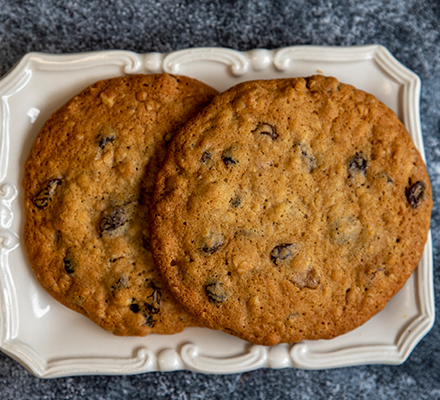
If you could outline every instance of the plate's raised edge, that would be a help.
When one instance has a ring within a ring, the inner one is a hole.
[[[227,66],[232,74],[236,76],[244,75],[251,69],[258,71],[264,70],[272,65],[279,71],[287,71],[294,61],[352,62],[373,59],[378,59],[378,54],[383,54],[394,66],[395,71],[405,70],[417,76],[402,65],[381,45],[364,45],[362,46],[333,47],[319,46],[294,46],[271,50],[263,49],[256,49],[246,52],[242,52],[226,48],[211,47],[186,49],[167,53],[152,53],[142,54],[121,50],[115,50],[70,54],[29,53],[23,57],[11,71],[0,80],[0,94],[6,81],[11,81],[24,70],[35,69],[49,71],[65,71],[86,69],[106,65],[120,65],[124,74],[144,73],[156,73],[165,72],[178,75],[182,66],[186,64],[203,61],[209,61],[221,63]]]
[[[403,92],[401,98],[401,104],[403,108],[403,122],[410,134],[413,140],[415,145],[421,154],[425,162],[425,157],[420,119],[420,103],[421,81],[417,74],[412,71],[399,62],[387,49],[381,46],[378,50],[374,58],[375,62],[394,80],[401,85]]]
[[[14,338],[18,325],[17,299],[7,260],[8,253],[19,245],[18,236],[9,229],[13,218],[10,204],[15,196],[8,197],[16,188],[10,183],[2,186],[4,196],[2,206],[10,216],[8,222],[0,225],[0,237],[4,238],[0,244],[1,257],[0,262],[0,347],[36,375],[44,377],[96,374],[126,374],[162,370],[188,369],[208,373],[228,373],[241,372],[269,365],[273,368],[292,366],[309,369],[377,363],[398,364],[404,361],[421,338],[429,331],[434,321],[434,305],[432,281],[432,243],[430,237],[416,277],[426,290],[418,293],[419,306],[422,313],[400,337],[395,346],[366,346],[363,357],[359,357],[359,349],[345,349],[331,353],[313,353],[308,350],[307,343],[291,346],[289,359],[275,347],[267,351],[264,347],[252,346],[248,352],[237,357],[218,359],[200,355],[194,344],[183,345],[180,356],[174,349],[161,350],[157,358],[145,348],[140,349],[133,358],[86,358],[55,360],[48,362],[26,344]],[[0,183],[6,178],[9,152],[9,97],[24,88],[31,78],[33,70],[60,71],[74,71],[106,65],[120,66],[124,74],[163,72],[178,73],[184,64],[207,60],[225,64],[235,76],[245,75],[251,68],[258,71],[273,65],[279,71],[288,70],[293,61],[302,60],[311,61],[350,62],[372,59],[403,87],[404,122],[420,152],[424,156],[419,114],[420,79],[392,56],[382,45],[365,46],[343,47],[297,46],[273,50],[257,49],[247,52],[221,48],[199,48],[183,50],[165,54],[157,53],[139,54],[127,51],[106,51],[65,55],[55,55],[39,53],[28,53],[0,82],[1,113],[0,152]]]
[[[54,378],[72,376],[97,375],[129,375],[157,371],[155,363],[155,358],[151,351],[144,347],[138,348],[132,357],[122,358],[100,357],[74,357],[49,361],[45,360],[42,356],[26,343],[18,339],[14,339],[6,343],[2,350],[21,364],[30,372],[38,377],[45,378]]]
[[[380,52],[389,53],[382,45],[364,45],[362,46],[333,47],[319,46],[294,46],[271,50],[263,49],[256,49],[246,52],[242,52],[231,49],[212,47],[185,49],[168,53],[150,53],[142,54],[121,50],[115,50],[70,54],[29,53],[23,57],[11,71],[0,80],[0,93],[6,80],[10,81],[16,76],[22,74],[22,70],[35,69],[49,71],[64,71],[85,69],[105,65],[120,65],[124,74],[145,73],[158,73],[165,72],[177,75],[185,64],[203,61],[209,61],[221,63],[228,67],[232,75],[239,76],[243,75],[251,69],[258,71],[264,70],[272,65],[279,71],[284,71],[288,69],[293,61],[308,61],[351,62],[372,59]]]
[[[11,227],[13,219],[13,213],[11,208],[11,204],[17,195],[17,190],[13,185],[7,184],[3,184],[0,188],[0,349],[3,342],[17,334],[18,328],[18,302],[16,296],[16,292],[13,280],[10,271],[8,260],[9,253],[19,246],[19,239],[15,232],[12,231]]]
[[[168,348],[160,350],[157,355],[145,347],[138,348],[133,357],[122,358],[102,357],[75,357],[51,360],[46,360],[33,348],[26,343],[18,339],[11,339],[3,344],[2,350],[21,364],[30,372],[40,378],[53,378],[83,375],[127,375],[158,371],[166,371],[189,370],[197,372],[213,374],[222,374],[241,373],[260,368],[267,367],[269,350],[267,347],[250,345],[247,351],[237,356],[225,358],[208,357],[200,353],[199,348],[190,342],[183,345],[179,354],[176,350]],[[269,366],[279,368],[280,360],[269,361]]]
[[[285,71],[289,69],[293,61],[317,61],[340,62],[350,62],[367,60],[373,58],[377,52],[384,48],[379,45],[366,45],[364,46],[336,47],[314,46],[295,46],[282,48],[273,50],[261,49],[256,49],[246,52],[241,52],[229,49],[221,48],[199,48],[177,51],[164,55],[162,68],[164,72],[177,74],[181,71],[181,66],[188,63],[207,60],[222,63],[230,67],[230,72],[237,77],[246,74],[251,68],[256,71],[264,70],[272,65],[279,71]],[[153,57],[157,58],[157,53]]]

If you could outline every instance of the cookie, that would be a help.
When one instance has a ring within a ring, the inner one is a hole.
[[[23,184],[26,217],[24,240],[30,263],[40,283],[54,298],[66,306],[85,315],[106,330],[118,335],[146,335],[150,333],[170,334],[181,331],[187,326],[196,324],[169,294],[155,266],[149,247],[149,207],[155,175],[164,157],[167,145],[174,131],[209,103],[217,91],[194,79],[163,74],[127,76],[97,82],[76,96],[54,113],[41,129],[26,160]]]
[[[211,328],[219,329],[256,344],[271,345],[281,342],[293,343],[308,339],[329,339],[358,327],[379,312],[402,287],[420,261],[429,229],[432,197],[429,178],[423,161],[406,130],[395,114],[373,96],[330,77],[314,77],[248,82],[239,84],[220,95],[174,137],[163,167],[158,174],[151,208],[152,250],[158,266],[173,293],[189,312]]]

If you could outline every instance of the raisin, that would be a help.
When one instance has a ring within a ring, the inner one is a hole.
[[[212,154],[207,151],[205,151],[202,155],[201,159],[202,163],[206,163],[207,161],[211,159],[212,155]]]
[[[43,209],[44,208],[48,205],[52,198],[58,186],[62,185],[62,180],[60,179],[54,179],[52,180],[47,182],[44,187],[34,199],[34,203],[39,209]]]
[[[426,185],[423,181],[418,181],[412,185],[408,188],[405,189],[405,194],[408,201],[411,207],[415,209],[419,206],[424,196],[424,193],[426,189]]]
[[[202,248],[203,252],[204,252],[211,255],[212,254],[219,250],[222,247],[223,243],[217,243],[213,245],[209,247],[210,246],[206,245]]]
[[[101,233],[109,233],[124,225],[127,221],[127,217],[124,208],[118,207],[106,212],[102,218],[99,226]]]
[[[147,280],[149,286],[153,289],[153,293],[147,298],[147,302],[141,302],[141,304],[134,303],[129,306],[129,308],[133,313],[137,313],[141,311],[141,312],[145,319],[144,325],[149,327],[153,327],[155,323],[154,319],[152,314],[156,314],[160,312],[161,293],[157,287],[151,281]]]
[[[236,160],[232,157],[232,149],[227,149],[223,154],[222,159],[225,165],[227,166],[232,165],[234,165],[239,162]]]
[[[261,123],[251,132],[255,133],[254,132],[260,135],[268,135],[272,140],[276,140],[279,136],[274,126],[271,125],[266,123]]]
[[[140,308],[138,304],[134,303],[133,305],[132,303],[129,307],[130,310],[134,313],[138,313],[140,310]]]
[[[65,270],[68,274],[73,274],[75,271],[76,267],[76,263],[74,259],[69,255],[66,255],[63,260],[63,266]]]
[[[160,312],[161,300],[161,293],[159,289],[151,282],[151,288],[153,289],[153,293],[149,296],[148,297],[149,301],[147,307],[149,311],[153,314],[156,314]]]
[[[119,290],[127,287],[128,281],[129,281],[129,277],[126,275],[121,275],[114,286],[111,287],[113,291],[114,290]]]
[[[296,245],[292,244],[283,244],[276,246],[271,252],[271,258],[275,265],[278,265],[278,262],[286,259],[297,254],[298,250]]]
[[[242,202],[242,198],[238,195],[234,196],[230,201],[231,205],[235,208],[239,207],[240,206]]]
[[[233,158],[229,157],[225,157],[224,155],[223,160],[223,161],[226,166],[231,165],[237,164],[236,163],[236,162]]]
[[[207,295],[212,302],[217,303],[221,303],[225,301],[227,296],[227,294],[225,288],[224,288],[222,283],[218,282],[214,282],[209,284],[205,286],[205,290]]]
[[[349,162],[348,163],[348,170],[350,174],[356,174],[360,172],[364,174],[364,176],[368,167],[367,161],[363,154],[361,153],[356,153],[356,155],[350,158]]]
[[[315,160],[313,156],[310,154],[312,154],[312,150],[310,146],[300,143],[295,143],[292,147],[298,146],[298,147],[301,152],[301,160],[308,170],[310,172],[312,171],[315,165]]]
[[[224,238],[221,234],[212,233],[206,240],[201,249],[205,254],[210,255],[211,255],[216,252],[223,246],[224,242]]]
[[[104,149],[107,144],[113,142],[116,138],[115,134],[110,136],[101,136],[99,140],[99,147],[100,149]]]
[[[154,327],[155,323],[155,322],[152,316],[144,311],[143,310],[142,314],[145,318],[145,321],[143,325],[149,327]]]

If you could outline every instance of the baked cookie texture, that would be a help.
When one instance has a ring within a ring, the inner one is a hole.
[[[231,88],[219,96],[173,138],[165,163],[158,175],[151,209],[152,249],[159,268],[173,293],[189,312],[211,328],[219,329],[256,344],[271,345],[281,342],[295,343],[307,339],[329,339],[358,327],[380,311],[403,286],[420,261],[429,230],[432,194],[427,170],[407,131],[395,114],[373,96],[331,77],[313,76],[304,78],[246,82]]]
[[[54,298],[66,306],[85,315],[105,329],[118,335],[146,335],[150,333],[172,334],[196,323],[169,294],[154,263],[149,246],[149,208],[155,175],[165,155],[167,144],[175,130],[207,105],[217,92],[199,81],[185,77],[164,74],[126,76],[97,82],[73,98],[52,115],[40,131],[26,161],[23,185],[26,218],[24,240],[30,263],[40,283]]]

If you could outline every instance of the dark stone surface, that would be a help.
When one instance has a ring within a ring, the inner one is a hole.
[[[400,61],[422,78],[421,117],[428,166],[434,189],[434,200],[440,196],[440,6],[437,0],[391,0],[384,3],[378,0],[328,2],[323,0],[295,1],[212,1],[159,1],[123,0],[108,1],[90,0],[86,2],[49,0],[9,1],[0,0],[0,76],[5,74],[26,52],[69,53],[109,49],[125,49],[142,53],[154,51],[165,52],[189,47],[220,46],[243,50],[258,48],[274,48],[299,44],[338,45],[383,44]],[[99,376],[44,380],[35,378],[16,362],[0,352],[0,396],[1,400],[66,399],[180,399],[349,399],[440,399],[440,325],[437,321],[434,327],[402,366],[367,366],[321,371],[307,371],[291,369],[277,371],[265,369],[243,374],[220,376],[212,376],[187,372],[161,373],[116,377]],[[439,309],[440,213],[435,201],[432,225],[434,249],[436,313]]]

